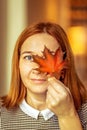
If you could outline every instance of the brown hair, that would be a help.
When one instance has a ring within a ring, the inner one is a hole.
[[[64,71],[65,75],[63,83],[69,88],[72,94],[76,109],[77,109],[82,105],[80,104],[84,103],[87,98],[86,91],[84,86],[81,82],[76,73],[74,64],[74,60],[72,52],[67,36],[65,32],[58,24],[48,22],[46,23],[38,23],[28,27],[22,32],[17,41],[14,50],[12,64],[12,76],[11,81],[10,90],[7,96],[2,97],[3,106],[9,108],[13,107],[17,105],[25,98],[26,94],[26,89],[23,84],[21,80],[19,70],[19,66],[20,50],[23,43],[26,39],[26,38],[31,37],[29,36],[39,33],[43,33],[41,32],[47,33],[53,36],[58,42],[59,43],[62,50],[62,51],[66,52],[65,58],[68,60],[69,68],[68,70]]]

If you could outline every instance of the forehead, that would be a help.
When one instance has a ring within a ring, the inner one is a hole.
[[[46,46],[49,50],[54,51],[56,51],[59,46],[59,45],[56,39],[50,35],[46,33],[37,33],[39,34],[35,34],[27,38],[24,42],[21,48],[22,53],[23,51],[27,51],[36,52],[34,53],[40,52],[44,50],[44,46]]]

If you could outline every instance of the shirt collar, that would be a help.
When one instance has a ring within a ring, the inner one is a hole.
[[[22,111],[29,116],[34,117],[32,118],[38,119],[39,114],[43,116],[44,120],[47,120],[51,118],[54,114],[51,110],[47,109],[40,111],[32,107],[28,104],[27,103],[24,99],[21,104],[19,106]]]

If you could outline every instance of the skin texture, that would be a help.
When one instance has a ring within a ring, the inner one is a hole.
[[[43,55],[42,51],[44,50],[44,46],[45,46],[53,53],[59,48],[59,44],[57,42],[53,37],[46,33],[40,33],[31,36],[25,40],[21,48],[21,52],[19,64],[20,73],[22,81],[24,85],[27,89],[27,93],[26,100],[31,106],[39,110],[44,110],[42,109],[48,108],[54,112],[58,117],[59,122],[61,130],[82,130],[82,128],[80,124],[80,121],[76,112],[73,101],[72,96],[68,88],[61,82],[54,77],[50,77],[52,76],[45,74],[47,73],[40,73],[40,72],[35,70],[35,68],[37,68],[40,66],[38,64],[34,62],[32,57],[33,53],[35,55],[43,56]],[[68,127],[67,125],[68,123]]]

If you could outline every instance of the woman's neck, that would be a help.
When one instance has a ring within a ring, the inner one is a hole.
[[[46,94],[36,94],[28,93],[26,97],[26,100],[29,105],[36,109],[41,110],[48,108],[46,106]]]

